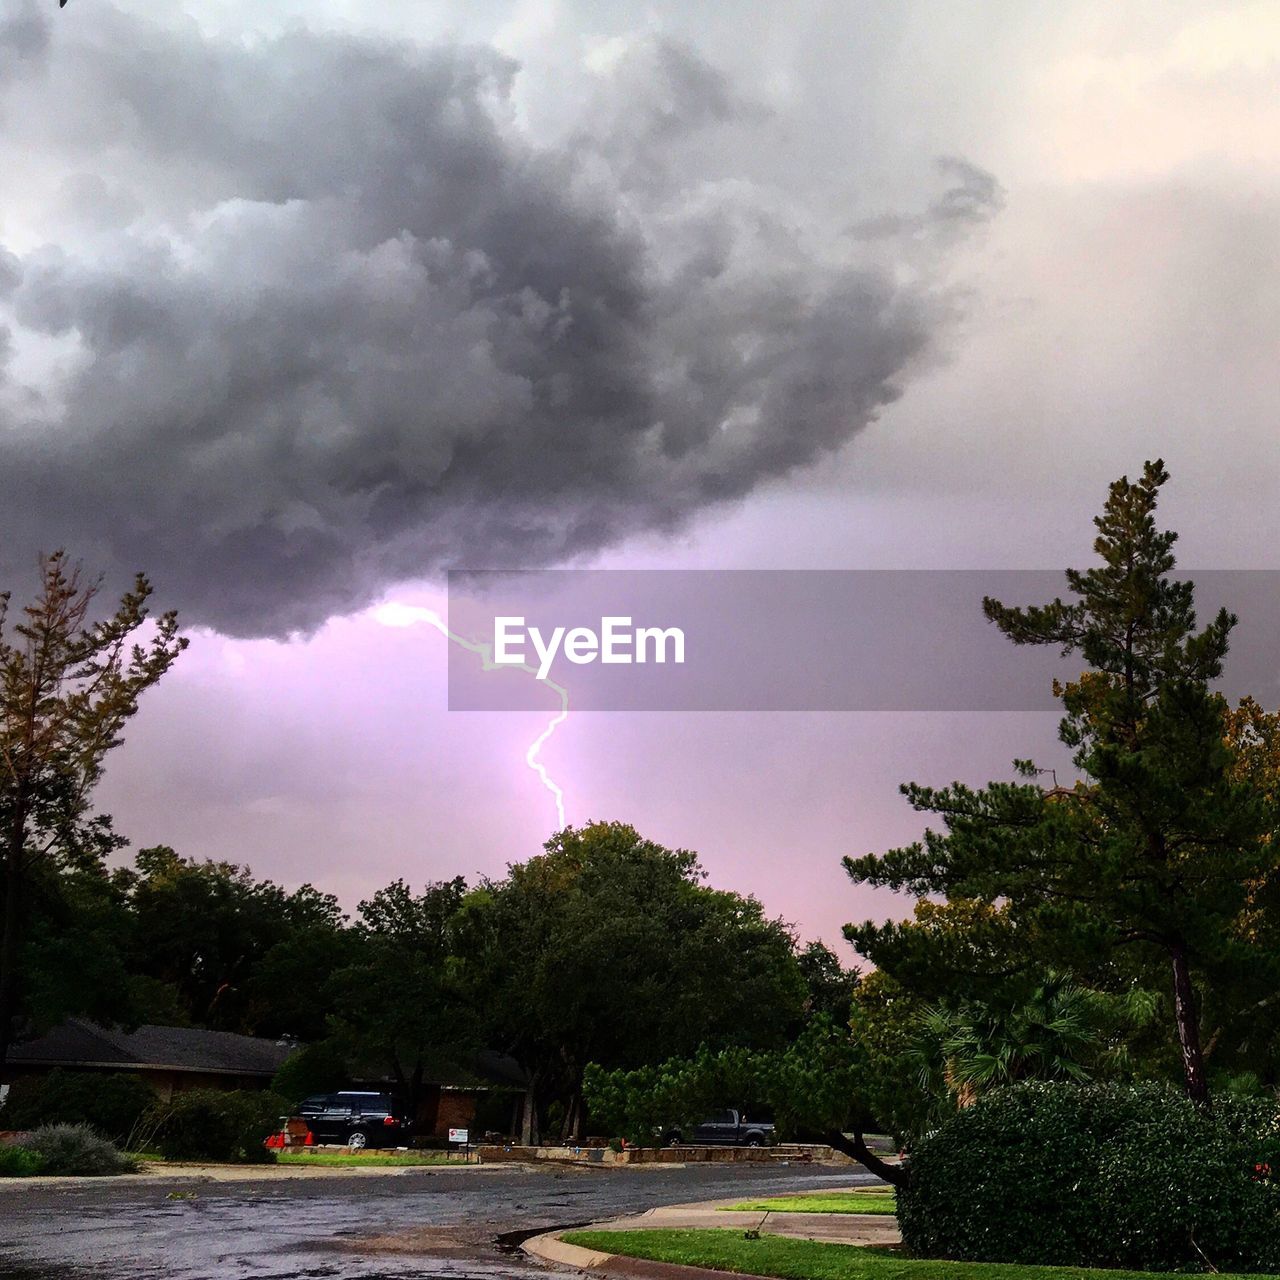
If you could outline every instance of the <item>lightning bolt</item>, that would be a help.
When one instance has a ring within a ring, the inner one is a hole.
[[[420,623],[431,626],[450,642],[481,658],[483,671],[501,669],[493,660],[492,644],[469,640],[451,631],[437,612],[428,608],[389,602],[373,610],[373,618],[384,626],[405,627]],[[569,711],[569,696],[566,687],[548,679],[541,682],[559,696],[559,709],[525,752],[525,763],[538,777],[542,785],[553,797],[557,815],[557,831],[567,826],[563,790],[551,777],[546,767],[537,757],[558,726],[567,719]],[[503,664],[503,669],[513,667],[536,677],[538,669],[528,664]]]

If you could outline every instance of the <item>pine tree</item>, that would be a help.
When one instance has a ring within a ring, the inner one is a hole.
[[[937,790],[913,784],[902,789],[916,810],[939,815],[945,828],[908,847],[845,861],[853,880],[932,896],[1000,902],[1009,938],[1035,939],[1044,960],[1070,966],[1084,956],[1103,958],[1120,948],[1143,947],[1163,956],[1171,984],[1175,1031],[1188,1096],[1204,1105],[1209,1101],[1196,975],[1237,969],[1253,960],[1237,926],[1251,889],[1278,875],[1280,848],[1266,837],[1276,827],[1273,803],[1237,769],[1226,735],[1226,704],[1209,686],[1220,673],[1236,619],[1224,610],[1198,630],[1192,582],[1175,579],[1174,533],[1157,529],[1154,511],[1167,474],[1158,460],[1147,464],[1140,481],[1116,480],[1096,524],[1098,567],[1066,573],[1073,600],[1023,609],[984,599],[984,615],[1016,644],[1052,645],[1081,657],[1088,668],[1076,681],[1054,686],[1065,712],[1059,730],[1081,776],[1071,786],[1041,785],[1042,773],[1029,761],[1016,762],[1023,781],[972,789],[959,783]],[[847,927],[848,936],[870,959],[899,940],[900,929],[869,924]]]

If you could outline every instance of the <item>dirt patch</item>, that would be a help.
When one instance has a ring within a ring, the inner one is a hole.
[[[362,1235],[343,1235],[332,1242],[334,1248],[347,1252],[386,1254],[421,1254],[463,1256],[491,1255],[494,1247],[492,1233],[481,1230],[472,1231],[464,1227],[419,1227],[389,1233]]]

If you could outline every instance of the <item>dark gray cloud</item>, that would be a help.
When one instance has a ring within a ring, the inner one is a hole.
[[[950,305],[931,268],[902,272],[885,256],[849,257],[850,239],[804,226],[804,210],[755,183],[700,179],[683,141],[705,131],[758,128],[762,112],[687,48],[647,39],[619,57],[608,111],[596,104],[571,142],[540,146],[517,129],[509,96],[517,67],[485,47],[420,48],[301,32],[259,44],[215,42],[192,30],[164,31],[103,6],[52,25],[30,4],[0,26],[5,117],[41,159],[49,222],[0,261],[0,320],[14,335],[0,350],[0,500],[5,568],[26,563],[35,548],[63,544],[112,572],[144,567],[189,618],[234,634],[282,634],[363,604],[392,582],[455,567],[542,565],[575,559],[641,530],[667,529],[837,449],[875,417],[934,346]],[[911,225],[912,237],[986,217],[999,201],[992,179],[959,164],[954,188]]]

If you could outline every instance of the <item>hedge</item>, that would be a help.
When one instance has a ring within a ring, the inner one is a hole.
[[[280,1118],[288,1108],[278,1095],[268,1092],[198,1089],[178,1094],[170,1101],[157,1107],[151,1118],[160,1151],[167,1159],[268,1162],[274,1159],[274,1152],[264,1149],[263,1141],[280,1127]]]
[[[88,1124],[103,1136],[118,1144],[124,1144],[130,1139],[141,1117],[156,1102],[155,1092],[138,1076],[54,1070],[46,1076],[21,1078],[12,1085],[9,1096],[0,1112],[0,1129],[29,1130],[51,1124]]]
[[[1202,1113],[1181,1095],[1160,1086],[1025,1084],[998,1090],[955,1115],[917,1144],[910,1157],[908,1183],[898,1193],[899,1219],[906,1247],[917,1256],[975,1261],[1160,1270],[1280,1271],[1280,1180],[1280,1121],[1275,1103],[1220,1100],[1211,1114]]]

